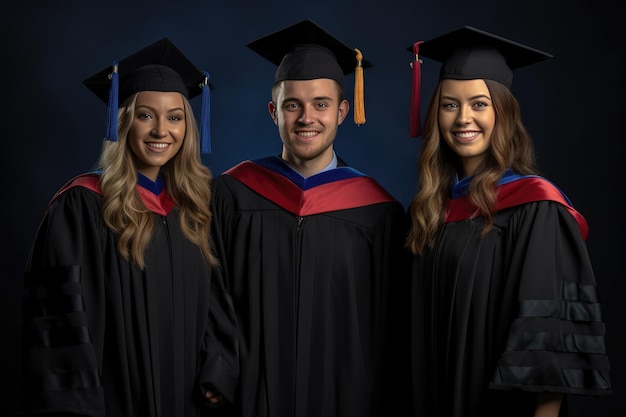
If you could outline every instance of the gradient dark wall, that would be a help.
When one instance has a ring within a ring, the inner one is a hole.
[[[626,291],[624,227],[625,198],[621,179],[624,161],[624,57],[623,15],[614,1],[450,1],[385,0],[294,2],[273,0],[256,2],[230,1],[63,1],[47,0],[4,5],[0,18],[2,37],[2,150],[0,154],[0,178],[2,182],[0,273],[3,300],[0,304],[1,368],[0,415],[17,415],[19,387],[19,314],[23,270],[34,235],[49,199],[66,180],[91,168],[97,157],[105,130],[105,106],[80,83],[83,79],[153,41],[168,35],[200,68],[208,70],[215,87],[212,96],[213,153],[204,160],[216,175],[243,159],[279,153],[280,139],[266,109],[275,68],[245,47],[246,42],[308,17],[356,48],[375,66],[365,72],[366,125],[355,127],[350,113],[336,140],[336,151],[351,165],[374,176],[407,207],[416,187],[416,161],[421,141],[408,137],[411,54],[404,50],[416,40],[427,39],[464,25],[475,26],[555,54],[556,58],[516,72],[513,89],[520,101],[525,122],[535,140],[539,164],[544,174],[560,186],[589,221],[588,247],[601,291],[615,394],[601,399],[572,398],[572,416],[626,416],[624,397],[626,385],[624,306]],[[436,79],[438,65],[428,60],[423,67],[424,109]],[[352,76],[346,79],[346,96],[352,96]]]

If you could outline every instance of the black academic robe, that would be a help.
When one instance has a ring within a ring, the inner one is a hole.
[[[538,177],[521,177],[509,172],[502,180],[493,229],[483,238],[479,237],[484,223],[463,194],[470,182],[459,183],[447,206],[447,217],[433,247],[414,259],[412,301],[412,343],[414,388],[417,416],[473,417],[496,416],[532,416],[536,403],[536,393],[545,392],[588,395],[610,393],[609,366],[604,343],[604,328],[596,283],[584,241],[587,233],[587,223],[557,188],[546,180]],[[561,414],[566,415],[566,402]]]
[[[207,409],[198,383],[213,384],[232,400],[237,371],[235,318],[230,298],[224,291],[219,269],[210,269],[197,247],[185,238],[180,229],[178,209],[164,190],[158,195],[138,184],[136,188],[156,219],[153,237],[145,253],[145,270],[141,270],[121,257],[117,249],[117,235],[103,222],[102,201],[95,173],[77,178],[54,197],[48,208],[38,231],[27,266],[23,310],[23,409],[25,414],[70,413],[77,415],[109,417],[201,416]]]
[[[221,244],[228,289],[233,298],[240,332],[241,371],[236,415],[247,417],[330,417],[403,416],[398,410],[408,399],[408,338],[407,319],[409,258],[403,248],[407,221],[403,207],[371,178],[345,166],[302,179],[276,156],[253,162],[245,161],[214,180],[213,196],[215,223]]]

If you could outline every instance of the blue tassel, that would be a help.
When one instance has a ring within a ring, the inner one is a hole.
[[[111,83],[108,102],[107,125],[107,130],[106,139],[116,143],[118,139],[118,99],[119,83],[118,62],[114,60],[112,74],[109,75]]]
[[[206,154],[210,154],[211,152],[210,119],[210,88],[208,80],[209,76],[208,72],[204,71],[205,79],[202,86],[200,126],[200,135],[201,153]]]

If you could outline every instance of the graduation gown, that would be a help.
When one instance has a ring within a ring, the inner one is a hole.
[[[604,328],[596,283],[584,241],[587,233],[586,221],[554,185],[539,176],[521,177],[509,171],[501,180],[494,226],[484,238],[480,238],[483,222],[465,196],[471,177],[457,184],[447,205],[447,216],[434,245],[414,260],[412,300],[412,340],[414,391],[418,416],[468,417],[473,416],[533,416],[537,392],[590,395],[610,393],[609,365],[604,342]],[[567,414],[564,403],[561,415]]]
[[[117,236],[104,222],[101,211],[102,201],[96,173],[77,177],[59,192],[50,204],[38,231],[27,266],[23,311],[23,409],[26,415],[54,412],[103,417],[199,416],[206,407],[198,383],[213,384],[232,400],[236,376],[236,320],[228,294],[224,292],[219,269],[210,269],[198,248],[184,237],[180,228],[179,210],[166,192],[145,177],[141,177],[137,189],[146,205],[154,214],[156,228],[145,254],[145,270],[141,270],[121,257],[117,250]]]
[[[240,332],[241,371],[236,415],[248,417],[349,417],[399,415],[393,407],[406,401],[408,345],[406,321],[408,311],[399,312],[408,305],[408,269],[410,259],[402,248],[406,231],[406,215],[402,206],[372,179],[345,165],[304,179],[276,156],[260,160],[243,162],[215,180],[213,195],[215,222],[220,237],[228,289],[233,298]]]

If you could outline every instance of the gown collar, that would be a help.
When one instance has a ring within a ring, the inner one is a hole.
[[[451,198],[454,199],[466,195],[468,192],[473,176],[469,176],[461,179],[456,174],[453,183],[451,187]],[[521,175],[516,173],[511,169],[509,167],[504,173],[500,179],[497,184],[502,185],[516,180],[522,177]]]
[[[157,181],[153,181],[147,177],[142,174],[138,172],[137,175],[137,184],[155,195],[159,196],[165,187],[165,182],[162,174],[159,174],[156,180]]]

